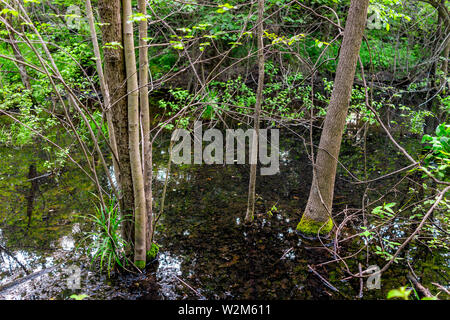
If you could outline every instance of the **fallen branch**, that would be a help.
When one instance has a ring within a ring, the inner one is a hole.
[[[415,230],[399,248],[388,262],[380,271],[381,273],[385,272],[388,268],[395,260],[395,259],[406,246],[420,231],[427,220],[441,201],[446,192],[450,190],[450,186],[448,186],[442,190],[438,195],[436,199],[436,201],[431,208],[427,212],[418,226]]]
[[[447,294],[450,295],[450,291],[443,286],[437,283],[433,282],[431,283],[436,286],[438,288],[443,291]]]
[[[413,283],[417,290],[421,292],[425,297],[434,297],[429,290],[420,283],[414,275],[410,272],[409,272],[407,276],[408,279]]]
[[[21,278],[8,283],[4,285],[0,286],[0,293],[13,287],[36,278],[52,271],[57,267],[55,266],[49,268],[41,270],[32,274],[30,274]]]
[[[4,246],[0,245],[0,250],[4,251],[4,252],[14,260],[26,273],[27,274],[29,274],[29,272],[23,264],[10,252]]]

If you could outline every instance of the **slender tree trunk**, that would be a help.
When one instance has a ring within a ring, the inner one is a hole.
[[[255,106],[254,123],[254,132],[252,142],[252,153],[250,156],[250,172],[249,189],[247,210],[245,220],[246,222],[250,222],[254,219],[255,205],[255,197],[257,165],[258,153],[258,144],[260,124],[260,115],[263,98],[264,76],[264,70],[265,60],[264,55],[263,28],[263,24],[265,1],[263,0],[258,0],[258,26],[257,30],[258,68],[258,73],[259,71],[257,93]]]
[[[445,69],[445,62],[441,63],[437,60],[433,63],[429,78],[429,90],[427,98],[427,109],[433,114],[425,119],[425,133],[432,134],[440,121],[439,102],[437,98],[440,92],[445,92],[446,83],[443,74],[445,74],[444,67]],[[449,42],[448,36],[450,23],[450,16],[445,4],[445,0],[430,2],[431,5],[434,6],[438,13],[438,19],[435,46],[435,55],[440,57],[445,61],[445,57]],[[443,70],[443,73],[439,72]]]
[[[148,49],[147,44],[144,38],[148,37],[148,23],[146,19],[139,22],[139,86],[140,90],[139,94],[140,98],[140,104],[142,120],[143,142],[143,157],[144,179],[147,219],[147,225],[146,248],[147,252],[150,252],[152,247],[153,227],[152,192],[152,146],[150,132],[150,126],[151,122],[150,115],[148,93],[148,84],[149,80],[148,73]],[[146,4],[147,0],[139,0],[139,11],[145,16],[147,15]]]
[[[305,211],[296,229],[302,233],[312,235],[325,234],[331,231],[333,224],[331,216],[334,188],[337,163],[350,100],[359,53],[364,32],[369,0],[352,0],[350,6],[342,43],[333,90],[325,120],[317,154],[316,162],[313,166],[313,181]]]
[[[140,148],[140,130],[139,107],[139,91],[133,31],[133,24],[129,22],[132,12],[131,0],[123,0],[123,26],[124,42],[125,60],[127,80],[128,102],[128,121],[129,143],[130,160],[135,201],[134,208],[135,219],[134,220],[135,229],[134,250],[134,262],[137,267],[141,268],[145,267],[146,259],[146,204],[143,172],[142,168]]]
[[[32,219],[33,207],[34,202],[36,193],[38,190],[38,182],[36,178],[37,176],[36,166],[35,163],[34,163],[29,166],[28,180],[30,181],[30,188],[28,192],[27,199],[27,210],[28,224],[28,228],[30,227]]]
[[[29,77],[25,66],[24,65],[19,63],[20,64],[17,64],[22,82],[26,90],[31,90],[30,78]],[[25,61],[16,42],[12,33],[10,31],[9,36],[10,44],[14,54],[14,57],[19,61]]]
[[[25,59],[24,59],[17,42],[13,33],[8,26],[6,26],[7,32],[8,30],[9,39],[9,43],[13,51],[14,56],[16,60],[23,62],[25,62]],[[23,84],[26,90],[31,90],[30,78],[29,77],[28,73],[24,64],[20,63],[18,63],[17,65],[16,63]],[[4,15],[7,22],[11,26],[13,26],[13,20],[12,18],[8,18],[8,15]]]
[[[447,44],[444,50],[443,55],[443,59],[444,59],[442,68],[443,74],[442,78],[443,86],[443,93],[445,94],[447,91],[448,83],[447,79],[448,75],[448,66],[450,50],[450,40],[447,40]]]
[[[102,40],[104,47],[104,70],[105,82],[109,89],[112,113],[112,120],[116,138],[119,167],[119,178],[118,182],[120,191],[120,197],[119,201],[122,215],[125,218],[122,229],[123,237],[129,244],[133,244],[134,240],[133,213],[134,203],[134,199],[129,150],[128,117],[126,93],[126,75],[123,46],[121,0],[99,0],[98,2],[101,21],[104,25],[102,28]],[[117,46],[105,46],[105,44],[117,43]]]
[[[448,37],[450,30],[450,17],[449,12],[446,6],[446,0],[441,0],[441,5],[440,16],[442,16],[443,22],[443,36],[446,42],[442,55],[443,62],[442,65],[442,75],[441,84],[443,87],[443,94],[445,94],[447,90],[448,83],[447,79],[448,75],[448,63],[450,51],[450,40]]]

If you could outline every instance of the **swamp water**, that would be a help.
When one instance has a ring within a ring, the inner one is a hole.
[[[341,265],[331,263],[316,268],[317,274],[308,267],[334,259],[332,254],[319,243],[301,238],[294,232],[308,197],[311,179],[311,168],[303,140],[281,129],[280,173],[274,176],[257,176],[257,189],[256,216],[252,228],[243,224],[247,204],[248,176],[249,167],[245,165],[212,165],[172,166],[164,211],[156,232],[156,241],[161,247],[157,262],[151,264],[143,274],[125,274],[113,273],[111,279],[91,267],[85,252],[76,248],[86,232],[93,228],[77,216],[94,212],[93,184],[70,164],[59,173],[46,173],[41,164],[49,157],[41,150],[0,147],[0,245],[8,251],[0,250],[0,299],[67,299],[74,293],[87,295],[92,299],[356,299],[359,293],[360,280],[340,281],[348,276]],[[436,252],[420,254],[422,258],[412,261],[413,266],[423,277],[424,285],[431,282],[448,283],[448,253]],[[335,213],[348,207],[360,208],[364,186],[349,183],[350,177],[340,168],[336,182]],[[364,298],[385,298],[388,290],[409,284],[406,279],[407,269],[393,265],[382,277],[381,290],[364,290]],[[155,144],[154,193],[155,201],[159,203],[168,161],[168,140]],[[369,157],[376,160],[380,169],[375,176],[398,169],[401,165],[390,152],[395,153],[391,147],[378,145],[387,141],[381,139],[373,150],[386,150],[386,154],[369,152]],[[344,142],[340,158],[349,168],[361,172],[362,152],[350,142]],[[74,265],[81,269],[81,289],[68,289],[67,280]],[[358,261],[350,259],[346,261],[353,273],[358,271]],[[362,243],[353,242],[351,252],[356,252]],[[385,262],[381,259],[368,263],[383,266]],[[341,231],[350,235],[357,232],[349,229]],[[332,246],[332,239],[325,239],[325,243]],[[21,265],[32,275],[27,277]]]

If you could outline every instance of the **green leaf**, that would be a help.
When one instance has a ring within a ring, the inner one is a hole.
[[[397,298],[401,298],[405,300],[408,300],[410,293],[411,295],[412,290],[410,289],[406,289],[406,287],[400,287],[402,288],[390,290],[387,296],[387,299]]]
[[[74,294],[69,297],[75,300],[82,300],[88,297],[89,296],[84,294],[76,295],[78,294]]]
[[[424,297],[420,300],[438,300],[437,297],[433,296],[431,297]]]
[[[237,8],[233,6],[228,3],[223,4],[225,5],[219,5],[219,10],[218,8],[216,12],[220,13],[224,13],[232,9],[233,9]]]
[[[6,9],[4,9],[0,11],[0,15],[5,15],[10,14],[16,17],[20,14],[19,13],[18,11],[5,8]]]

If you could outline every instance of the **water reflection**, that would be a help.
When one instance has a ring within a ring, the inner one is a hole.
[[[116,274],[109,281],[105,276],[89,271],[89,259],[75,248],[89,227],[77,219],[75,213],[90,213],[94,205],[89,194],[93,187],[90,182],[75,170],[66,169],[57,182],[50,177],[39,181],[39,189],[30,203],[30,183],[29,179],[30,165],[36,159],[34,150],[22,150],[0,149],[1,160],[0,175],[0,243],[11,251],[14,257],[33,273],[55,266],[55,270],[4,292],[0,291],[0,297],[13,299],[30,298],[33,294],[38,298],[67,298],[71,292],[66,289],[64,268],[73,264],[82,266],[83,293],[99,299],[135,299],[144,297],[168,299],[195,298],[284,299],[341,298],[325,291],[321,282],[308,271],[307,265],[330,260],[330,255],[297,236],[295,228],[305,203],[311,177],[308,156],[301,141],[288,140],[281,150],[281,173],[272,177],[258,177],[256,211],[255,220],[251,228],[243,223],[247,204],[248,166],[242,165],[210,166],[178,166],[172,164],[164,214],[156,231],[156,240],[161,246],[158,264],[151,266],[144,275],[128,275]],[[0,256],[0,286],[25,275],[13,258],[1,251]],[[154,199],[160,199],[167,173],[168,153],[155,154],[155,178]],[[341,206],[360,206],[360,191],[337,180],[337,195],[345,198]],[[331,268],[319,270],[334,280],[342,291],[356,296],[359,290],[358,283],[340,283],[336,280],[345,277],[342,271]],[[397,220],[392,234],[404,237],[404,222]],[[386,279],[395,285],[399,284],[400,279],[396,274]],[[44,171],[37,161],[35,176]],[[384,292],[375,292],[374,297],[382,297]],[[277,209],[269,214],[275,204]],[[148,296],[151,291],[156,295]]]
[[[158,268],[156,274],[157,279],[160,285],[160,294],[165,298],[169,299],[173,299],[177,297],[176,291],[180,283],[175,276],[181,276],[182,274],[181,268],[182,262],[182,258],[173,255],[168,252],[162,252],[159,256],[159,261]]]

